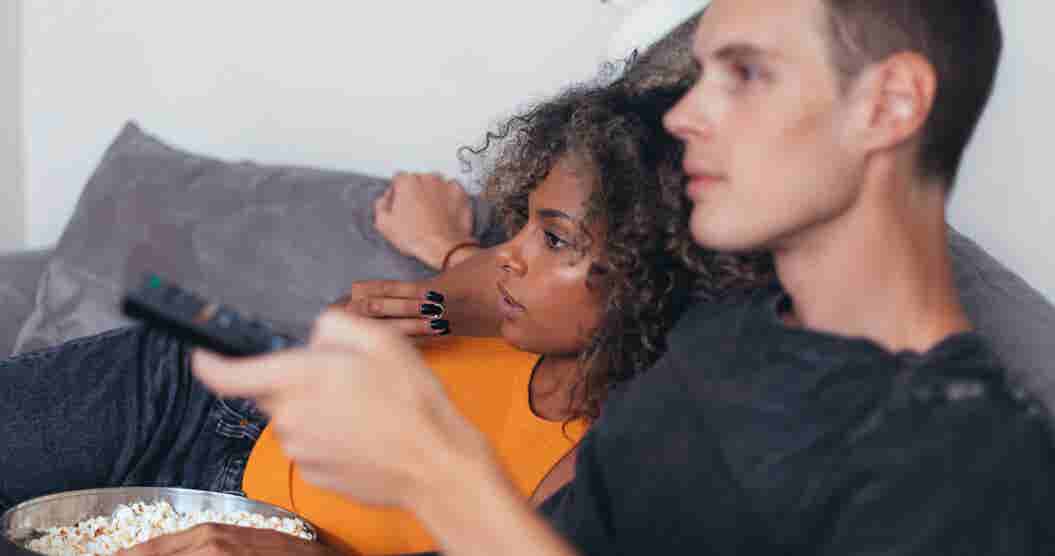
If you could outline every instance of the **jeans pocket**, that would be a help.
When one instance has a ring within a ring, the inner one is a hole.
[[[237,399],[225,399],[219,398],[216,402],[211,413],[211,421],[215,423],[214,432],[220,439],[221,452],[217,458],[217,464],[210,487],[212,491],[242,494],[241,485],[246,466],[253,447],[268,422],[267,417],[257,409],[251,400]]]
[[[222,436],[233,439],[247,439],[253,442],[259,437],[267,423],[268,419],[263,413],[259,411],[251,400],[239,399],[228,399],[218,398],[214,410],[216,418],[216,433]]]

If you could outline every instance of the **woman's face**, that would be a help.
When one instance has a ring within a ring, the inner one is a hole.
[[[507,341],[525,351],[550,355],[573,355],[582,351],[599,322],[604,297],[598,286],[588,287],[592,266],[598,259],[598,251],[603,243],[603,225],[597,224],[582,227],[591,182],[578,175],[571,164],[558,163],[530,194],[527,222],[515,236],[496,249],[500,277],[497,285],[502,316],[501,332]]]

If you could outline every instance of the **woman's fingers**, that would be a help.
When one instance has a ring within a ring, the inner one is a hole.
[[[389,186],[381,196],[374,202],[375,216],[375,224],[376,222],[376,213],[387,212],[391,211],[395,193],[395,186]]]
[[[376,318],[424,318],[428,319],[441,318],[446,311],[444,305],[418,299],[407,299],[383,297],[381,298],[364,298],[351,300],[349,305],[353,306],[353,310],[360,315]]]
[[[338,309],[348,314],[375,319],[387,328],[403,335],[413,337],[442,335],[450,333],[450,325],[446,318],[445,296],[421,283],[403,281],[377,280],[356,282],[346,294],[332,303],[331,308]]]
[[[391,319],[383,322],[404,336],[415,337],[426,337],[450,334],[450,323],[445,319]]]
[[[373,280],[369,281],[362,281],[354,283],[345,297],[349,299],[378,298],[397,298],[437,302],[443,302],[442,295],[431,291],[428,286],[417,282],[390,280]]]

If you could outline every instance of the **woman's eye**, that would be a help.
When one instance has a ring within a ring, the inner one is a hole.
[[[566,244],[566,242],[558,236],[548,231],[544,231],[544,240],[548,248],[553,249],[558,249]]]

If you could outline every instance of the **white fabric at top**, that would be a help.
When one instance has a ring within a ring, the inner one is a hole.
[[[611,0],[613,4],[625,8],[628,12],[623,22],[613,35],[608,48],[608,59],[624,59],[635,49],[642,51],[657,41],[691,16],[701,10],[709,4],[711,0]]]

